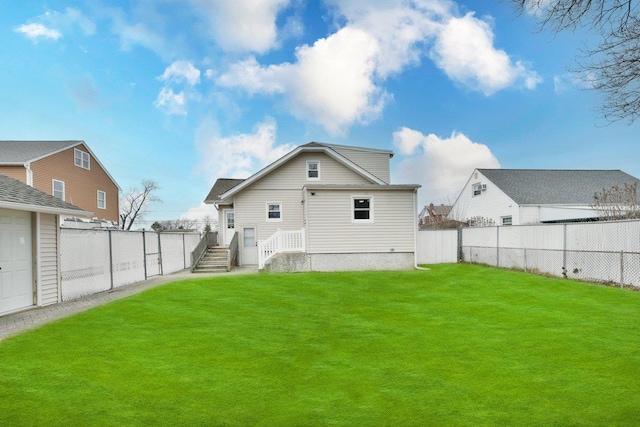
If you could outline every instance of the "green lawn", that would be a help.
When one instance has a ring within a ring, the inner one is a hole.
[[[640,293],[471,265],[438,265],[429,271],[233,276],[175,282],[0,342],[0,426],[168,425],[281,426],[350,425],[446,426],[451,425],[601,426],[640,425]]]

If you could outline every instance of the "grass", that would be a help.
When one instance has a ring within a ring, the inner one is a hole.
[[[0,343],[0,426],[136,425],[241,426],[250,425],[421,425],[521,425],[568,426],[637,425],[640,421],[640,293],[471,265],[437,265],[429,271],[232,276],[181,281],[59,321]]]

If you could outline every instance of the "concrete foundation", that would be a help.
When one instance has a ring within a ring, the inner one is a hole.
[[[305,253],[281,253],[269,260],[262,271],[267,272],[301,272],[310,271],[309,255]]]
[[[356,271],[379,270],[408,270],[414,268],[414,254],[411,252],[405,253],[392,252],[388,253],[369,253],[347,254],[309,254],[311,271]]]

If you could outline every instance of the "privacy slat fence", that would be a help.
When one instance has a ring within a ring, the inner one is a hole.
[[[147,279],[156,275],[172,273],[191,267],[191,251],[198,245],[200,238],[199,233],[177,233],[131,232],[108,230],[87,230],[62,228],[60,238],[61,291],[63,301],[65,301],[108,290]]]
[[[624,287],[640,288],[640,221],[617,221],[613,222],[602,222],[467,228],[454,230],[419,231],[417,247],[418,263],[430,264],[461,261],[522,270],[561,277],[614,284]]]

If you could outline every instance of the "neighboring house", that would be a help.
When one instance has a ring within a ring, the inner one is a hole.
[[[524,169],[475,169],[453,206],[452,212],[463,212],[466,219],[479,218],[483,223],[492,222],[498,225],[518,225],[536,223],[583,221],[597,218],[599,214],[593,208],[599,194],[615,186],[632,185],[640,182],[637,178],[618,170],[546,170]]]
[[[431,202],[429,205],[425,205],[419,215],[419,226],[422,228],[437,228],[438,225],[442,224],[446,221],[448,221],[447,217],[450,212],[452,207],[449,205],[440,204],[442,205],[435,205]]]
[[[312,142],[297,148],[245,180],[218,179],[204,202],[216,205],[219,215],[220,243],[227,246],[237,232],[240,265],[257,264],[262,268],[263,251],[259,257],[258,245],[294,240],[298,243],[295,267],[286,269],[324,271],[339,270],[394,269],[412,268],[415,264],[415,242],[417,226],[417,185],[390,185],[390,160],[393,155],[392,151]],[[287,232],[279,235],[278,229]]]
[[[82,217],[90,217],[94,214],[81,209],[7,176],[0,175],[0,315],[19,310],[35,305],[42,306],[61,301],[60,286],[60,271],[59,252],[60,233],[58,216],[63,215]]]
[[[117,224],[119,219],[119,186],[83,141],[0,141],[0,174],[12,177],[59,199],[75,205],[84,210],[94,212],[96,219],[111,221]]]

